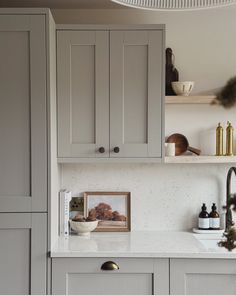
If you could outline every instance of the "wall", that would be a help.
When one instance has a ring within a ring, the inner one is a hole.
[[[154,24],[152,23],[166,24],[166,44],[173,49],[176,57],[176,65],[180,73],[180,80],[196,81],[195,93],[208,92],[223,86],[228,79],[236,74],[235,68],[236,60],[236,40],[235,36],[236,20],[236,5],[228,7],[191,12],[161,12],[146,11],[138,9],[108,9],[102,10],[98,9],[90,10],[54,10],[53,14],[57,23],[86,23],[95,24],[107,23],[116,24],[120,23],[145,24]]]
[[[224,202],[225,198],[226,176],[229,165],[169,165],[147,164],[67,164],[61,166],[61,186],[72,190],[74,196],[82,195],[83,191],[112,191],[121,190],[132,191],[132,230],[186,230],[195,225],[201,203],[206,202],[209,207],[214,200],[220,207]],[[207,93],[222,86],[228,78],[235,75],[236,55],[235,56],[236,40],[233,36],[236,26],[236,7],[232,6],[227,8],[193,12],[165,13],[160,13],[129,9],[103,10],[53,10],[56,23],[165,23],[167,30],[167,46],[173,47],[176,57],[176,64],[180,72],[180,80],[192,80],[196,81],[195,93]],[[166,106],[166,135],[176,131],[180,131],[187,135],[192,145],[201,146],[201,131],[214,128],[219,121],[225,122],[229,118],[236,127],[235,110],[226,111],[218,107],[202,106]],[[214,142],[209,138],[209,142]]]
[[[214,201],[219,205],[224,205],[226,182],[225,177],[229,166],[221,165],[196,165],[142,164],[68,164],[63,166],[62,173],[62,187],[66,187],[72,190],[74,196],[81,196],[84,191],[130,191],[132,199],[132,230],[186,230],[196,225],[196,216],[199,212],[201,203],[205,201],[209,208]]]

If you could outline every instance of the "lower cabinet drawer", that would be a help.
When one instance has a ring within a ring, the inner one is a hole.
[[[173,295],[218,295],[236,295],[236,259],[170,259],[170,294]]]
[[[169,294],[169,286],[168,282],[169,264],[167,259],[154,259],[110,258],[53,258],[52,263],[52,295],[94,295],[92,294],[101,295],[148,295],[161,294],[165,295]]]

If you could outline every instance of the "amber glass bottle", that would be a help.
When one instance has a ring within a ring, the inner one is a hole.
[[[220,217],[218,211],[217,213],[217,208],[215,204],[216,203],[213,203],[212,208],[212,210],[210,214],[209,213],[210,223],[210,229],[215,230],[221,229],[220,228]]]
[[[202,209],[202,210],[199,215],[198,222],[198,228],[201,230],[209,230],[210,225],[209,222],[209,215],[207,211],[207,208],[204,202],[201,209]]]

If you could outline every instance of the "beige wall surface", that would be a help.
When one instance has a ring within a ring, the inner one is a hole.
[[[176,57],[176,65],[180,73],[180,80],[188,80],[195,81],[196,85],[193,93],[206,93],[223,86],[228,79],[236,74],[236,33],[236,5],[227,7],[188,12],[158,12],[136,9],[111,9],[63,10],[52,10],[56,23],[61,24],[77,23],[86,24],[166,24],[166,44],[173,49]]]

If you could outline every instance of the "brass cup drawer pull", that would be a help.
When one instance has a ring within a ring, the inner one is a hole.
[[[119,267],[115,262],[111,261],[106,261],[108,262],[103,263],[101,267],[101,270],[108,271],[118,270],[119,268]]]

